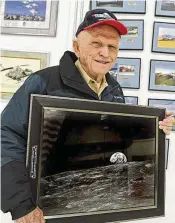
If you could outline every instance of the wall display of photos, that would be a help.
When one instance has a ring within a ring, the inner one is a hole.
[[[148,106],[152,106],[162,108],[167,108],[165,109],[169,112],[172,112],[174,117],[175,117],[175,100],[165,99],[150,99],[149,97],[148,102]],[[172,129],[172,131],[175,131],[175,122]]]
[[[17,0],[13,1],[9,0],[1,0],[0,5],[0,16],[1,32],[4,34],[15,34],[36,35],[55,36],[56,34],[56,26],[58,7],[58,1],[50,1],[44,0],[40,1],[36,0]]]
[[[169,151],[169,147],[170,141],[171,140],[167,139],[166,140],[165,149],[166,147],[165,156],[165,168],[168,169],[168,165]]]
[[[149,90],[164,91],[168,91],[175,92],[175,61],[171,61],[155,60],[151,60],[150,63],[150,67],[149,86]]]
[[[134,96],[125,96],[125,103],[127,104],[138,105],[138,97]]]
[[[144,46],[144,20],[120,20],[121,22],[125,24],[128,29],[128,34],[121,37],[120,48],[120,50],[143,50]]]
[[[157,0],[156,3],[155,12],[155,16],[168,17],[174,17],[175,19],[175,0],[169,0],[171,1],[163,0]]]
[[[141,14],[145,14],[146,12],[146,1],[142,0],[116,0],[118,1],[110,0],[102,0],[98,1],[96,0],[92,0],[91,3],[91,9],[99,9],[104,8],[112,12],[127,13]]]
[[[152,48],[152,52],[166,53],[170,53],[175,54],[175,23],[156,22],[155,22],[154,23],[153,33]]]
[[[122,88],[140,89],[140,77],[141,63],[141,59],[139,58],[126,58],[118,57],[116,62],[113,68],[111,69],[109,73],[113,76],[114,79],[118,81]]]
[[[1,58],[0,71],[1,77],[0,81],[1,89],[1,96],[4,100],[8,100],[24,82],[30,74],[34,73],[35,72],[48,66],[49,64],[49,53],[34,52],[14,51],[6,50],[2,50],[1,53]]]

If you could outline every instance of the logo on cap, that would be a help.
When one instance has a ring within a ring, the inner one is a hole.
[[[92,14],[92,17],[94,17],[98,19],[99,20],[106,20],[110,19],[114,20],[108,13],[105,13],[101,14]]]

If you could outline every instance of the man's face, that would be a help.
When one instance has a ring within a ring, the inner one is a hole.
[[[98,80],[99,78],[99,80],[112,68],[115,63],[118,53],[120,38],[120,36],[115,28],[111,26],[107,25],[100,25],[89,30],[80,32],[78,36],[77,47],[77,49],[75,49],[75,44],[74,42],[74,47],[75,53],[80,60],[82,66],[89,76],[94,77]]]

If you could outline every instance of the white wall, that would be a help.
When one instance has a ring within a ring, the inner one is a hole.
[[[0,40],[1,48],[11,50],[33,51],[44,52],[50,52],[50,66],[58,64],[60,58],[66,49],[71,50],[73,34],[85,13],[89,8],[89,0],[82,1],[70,0],[60,0],[59,5],[58,16],[57,33],[56,37],[48,37],[13,35],[1,35]],[[147,98],[171,99],[175,99],[175,93],[165,92],[148,91],[149,69],[149,65],[150,59],[173,60],[175,55],[169,54],[151,53],[151,49],[153,29],[153,21],[168,22],[175,22],[175,18],[163,18],[154,16],[155,4],[155,0],[147,0],[147,11],[145,15],[133,15],[117,14],[118,19],[144,19],[145,24],[144,41],[144,51],[119,51],[119,57],[137,57],[142,59],[141,68],[141,82],[140,89],[136,90],[124,90],[124,94],[127,96],[139,96],[139,104],[143,105],[147,105]],[[159,223],[163,222],[170,223],[175,223],[174,215],[175,209],[175,179],[174,175],[175,165],[175,133],[171,133],[171,135],[167,137],[170,138],[169,164],[166,173],[166,212],[165,217],[150,219],[138,220],[137,223]],[[1,223],[12,223],[10,215],[1,213]],[[2,109],[3,104],[0,104]]]

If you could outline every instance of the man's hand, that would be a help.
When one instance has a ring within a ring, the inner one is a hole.
[[[168,134],[166,135],[170,134],[171,129],[172,131],[173,122],[175,125],[175,118],[171,115],[174,113],[170,112],[166,112],[166,117],[163,121],[159,121],[159,128],[163,130],[165,134]]]
[[[38,207],[31,212],[23,217],[20,218],[15,221],[18,223],[45,223],[45,222],[42,210]]]

